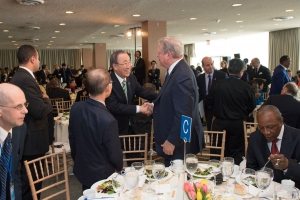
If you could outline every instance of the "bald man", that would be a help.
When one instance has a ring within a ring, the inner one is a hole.
[[[271,75],[270,70],[266,67],[260,64],[260,60],[257,58],[253,58],[251,61],[251,65],[252,67],[250,71],[248,69],[249,74],[249,77],[250,81],[256,78],[259,78],[265,80],[264,86],[263,88],[263,92],[268,92],[268,87],[271,82]]]
[[[204,70],[205,73],[201,74],[197,77],[197,82],[199,94],[199,102],[203,100],[205,116],[207,126],[207,130],[211,130],[212,118],[213,116],[212,111],[213,113],[213,108],[208,105],[206,101],[207,101],[207,96],[210,92],[212,87],[214,86],[216,82],[225,78],[227,74],[222,71],[216,70],[214,68],[214,63],[211,57],[204,57],[202,60],[202,66]]]
[[[0,182],[0,199],[13,199],[12,195],[17,200],[22,199],[21,188],[21,178],[19,168],[22,157],[24,142],[26,133],[26,129],[25,124],[23,127],[25,115],[28,112],[27,109],[28,104],[26,102],[25,96],[22,90],[18,87],[14,85],[8,83],[4,83],[0,85],[0,181],[2,177],[6,180],[5,185],[3,181]],[[5,158],[8,158],[8,165],[5,162]],[[8,166],[12,166],[11,168],[6,167]],[[14,189],[11,190],[12,185]]]

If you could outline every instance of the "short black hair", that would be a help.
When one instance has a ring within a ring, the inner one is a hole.
[[[37,50],[31,45],[24,45],[20,46],[17,52],[17,58],[20,65],[22,64],[26,64],[32,56],[36,56],[37,54]]]
[[[121,54],[128,54],[126,51],[122,50],[117,50],[111,54],[110,59],[110,65],[112,68],[113,64],[118,64],[118,56]]]
[[[280,62],[281,64],[286,61],[290,59],[288,55],[284,55],[280,58]]]
[[[238,58],[233,58],[235,59],[231,59],[229,62],[229,65],[228,70],[229,74],[233,74],[236,75],[241,74],[239,73],[245,69],[245,64],[242,60]]]

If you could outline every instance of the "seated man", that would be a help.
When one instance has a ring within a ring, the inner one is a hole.
[[[274,170],[274,181],[279,182],[283,179],[290,179],[294,181],[297,188],[300,188],[300,141],[300,130],[293,128],[288,126],[283,123],[283,119],[279,110],[275,106],[269,105],[265,105],[260,108],[257,113],[258,125],[258,131],[251,134],[248,147],[247,154],[247,167],[256,170],[261,169],[270,159],[270,162],[266,166]]]

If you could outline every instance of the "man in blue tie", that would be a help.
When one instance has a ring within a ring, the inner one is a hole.
[[[20,157],[19,155],[21,150],[23,149],[19,149],[20,145],[24,142],[24,137],[25,131],[21,131],[22,136],[20,136],[20,130],[14,128],[23,125],[24,121],[25,115],[28,111],[27,108],[28,104],[26,102],[25,96],[22,90],[18,87],[14,85],[8,83],[4,83],[0,85],[0,200],[15,200],[21,199],[21,182],[20,177],[17,166],[20,162],[22,154]],[[19,136],[23,138],[23,142],[18,139],[16,139],[14,135],[15,133]]]

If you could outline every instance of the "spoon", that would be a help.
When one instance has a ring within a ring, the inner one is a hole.
[[[265,169],[266,165],[271,161],[269,158],[268,160],[265,164],[262,169]]]

